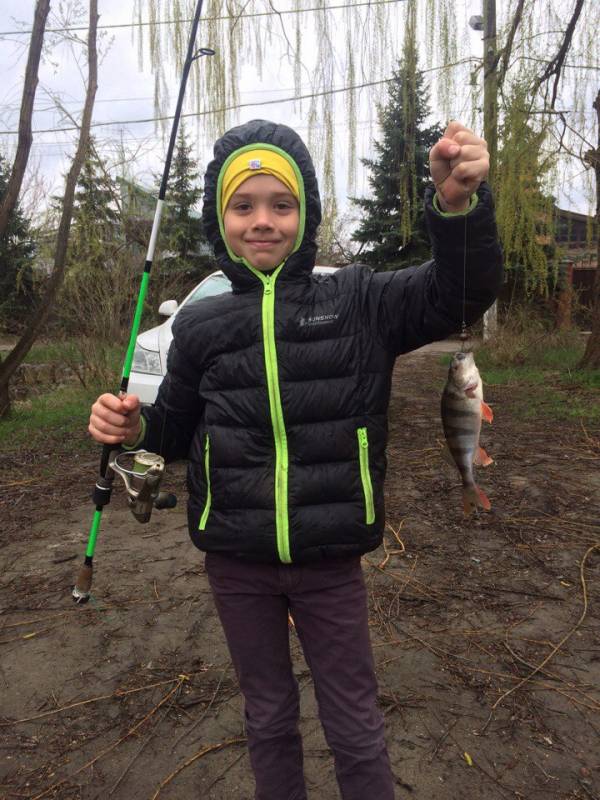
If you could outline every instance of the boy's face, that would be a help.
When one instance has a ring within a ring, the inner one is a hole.
[[[262,173],[254,176],[244,181],[232,196],[228,204],[223,217],[224,230],[228,245],[237,256],[242,257],[257,270],[264,271],[276,268],[290,253],[294,247],[299,227],[299,205],[296,198],[283,183],[273,176]]]

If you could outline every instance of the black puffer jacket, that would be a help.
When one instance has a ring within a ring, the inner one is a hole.
[[[232,282],[234,292],[204,299],[183,309],[175,321],[168,367],[155,407],[143,411],[149,425],[144,447],[158,450],[165,414],[164,453],[168,459],[189,457],[189,529],[198,548],[265,562],[299,562],[362,553],[378,547],[384,526],[383,486],[386,467],[387,414],[394,357],[461,329],[465,217],[444,218],[432,208],[432,190],[425,200],[434,258],[423,266],[379,274],[362,265],[351,265],[325,277],[312,274],[316,250],[315,236],[320,217],[320,202],[313,165],[304,144],[290,128],[259,120],[235,128],[218,141],[205,179],[204,224],[222,269]],[[258,142],[279,147],[294,159],[304,179],[306,224],[302,244],[275,276],[258,275],[230,259],[220,234],[216,205],[217,180],[226,157],[243,146]],[[489,189],[481,187],[477,206],[467,216],[467,322],[475,321],[494,300],[501,278],[501,261]]]

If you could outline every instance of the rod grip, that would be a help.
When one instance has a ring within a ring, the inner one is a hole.
[[[105,478],[107,474],[109,461],[112,451],[119,448],[112,445],[104,444],[102,448],[100,467],[100,475]]]
[[[89,600],[93,577],[93,568],[91,560],[89,564],[87,557],[85,562],[81,567],[75,584],[72,591],[72,597],[75,602],[80,604],[85,603]]]

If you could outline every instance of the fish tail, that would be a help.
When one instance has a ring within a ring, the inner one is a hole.
[[[491,504],[487,496],[483,490],[474,483],[463,487],[463,507],[465,516],[468,516],[479,507],[487,511],[491,510]]]

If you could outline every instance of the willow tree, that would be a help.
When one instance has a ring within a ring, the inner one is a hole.
[[[501,145],[495,174],[497,190],[496,206],[505,259],[505,269],[522,298],[534,295],[547,295],[550,286],[556,282],[557,263],[552,257],[555,251],[552,245],[553,207],[554,198],[544,188],[550,165],[550,157],[543,154],[548,133],[546,125],[534,125],[528,112],[526,92],[517,86],[510,97],[506,98],[503,117],[499,132]]]
[[[214,48],[217,55],[201,61],[194,72],[187,113],[196,117],[204,145],[241,117],[264,116],[266,111],[242,101],[242,88],[256,88],[267,80],[271,89],[292,86],[284,107],[287,118],[296,120],[313,153],[323,190],[326,226],[336,216],[339,194],[352,194],[358,155],[369,158],[377,129],[376,107],[382,103],[406,35],[412,35],[422,54],[421,62],[432,87],[432,107],[438,119],[458,118],[482,131],[482,53],[473,54],[464,2],[457,0],[312,0],[283,0],[275,7],[271,0],[207,0],[197,44]],[[497,73],[499,124],[506,120],[515,86],[525,87],[527,113],[532,130],[547,132],[541,145],[543,158],[554,157],[556,168],[545,171],[543,191],[556,195],[574,173],[573,160],[561,156],[562,146],[573,142],[572,130],[589,124],[592,80],[600,67],[596,36],[600,21],[600,4],[576,0],[498,0],[497,53],[488,68]],[[181,68],[185,39],[196,0],[134,0],[135,33],[141,61],[149,60],[154,70],[156,108],[165,115],[172,72]],[[348,176],[336,175],[336,158],[344,150]],[[362,153],[358,123],[368,126]],[[591,180],[585,184],[589,206],[594,202]],[[562,126],[557,110],[567,110],[567,126]],[[505,190],[500,177],[495,186],[497,196]],[[527,285],[546,291],[535,277]],[[500,227],[503,237],[507,219],[500,215]],[[534,261],[535,276],[541,274],[539,264]],[[411,13],[416,21],[411,34]],[[346,179],[346,192],[339,186]]]
[[[275,7],[271,0],[208,0],[205,5],[197,44],[215,49],[216,55],[197,64],[193,73],[188,114],[195,115],[204,146],[243,116],[265,116],[265,109],[253,111],[249,104],[241,102],[241,87],[256,78],[257,85],[271,77],[271,88],[292,83],[285,106],[299,122],[318,170],[324,210],[321,238],[325,250],[329,247],[336,221],[341,178],[337,173],[342,150],[346,159],[346,194],[354,192],[358,164],[359,117],[369,114],[370,134],[376,129],[376,107],[385,101],[386,89],[398,60],[409,16],[419,4],[412,0],[315,0],[309,4],[300,0],[284,0]],[[176,0],[168,5],[157,0],[134,0],[134,16],[140,65],[149,60],[154,72],[157,117],[167,114],[170,71],[181,69],[185,38],[196,0]],[[427,35],[427,62],[434,65],[449,62],[457,55],[455,0],[426,0],[427,23],[442,36]],[[452,97],[452,89],[447,85],[446,99]]]
[[[558,251],[553,245],[553,197],[563,194],[576,165],[568,155],[577,130],[587,125],[580,100],[589,96],[592,86],[591,79],[600,62],[595,36],[590,31],[600,23],[599,7],[584,7],[583,0],[574,0],[565,7],[565,3],[548,0],[534,4],[517,1],[503,5],[497,53],[491,68],[497,71],[496,80],[499,92],[500,148],[494,187],[497,198],[497,217],[508,269],[519,271],[525,295],[546,294],[556,281]],[[592,186],[588,181],[585,192],[587,204],[591,208]],[[570,120],[565,125],[565,113]]]

